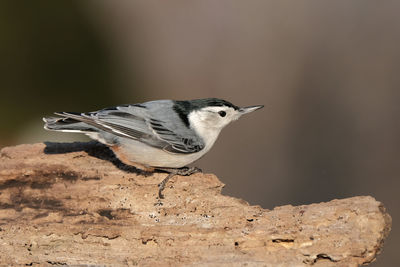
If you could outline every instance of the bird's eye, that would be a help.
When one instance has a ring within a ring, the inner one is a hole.
[[[218,112],[221,117],[225,117],[226,116],[226,112],[224,111],[220,111]]]

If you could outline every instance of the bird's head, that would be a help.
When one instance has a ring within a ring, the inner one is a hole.
[[[193,128],[199,130],[198,129],[219,131],[231,122],[238,119],[243,115],[254,111],[263,107],[262,105],[245,107],[241,108],[236,106],[229,102],[221,99],[213,98],[208,98],[206,99],[199,99],[188,101],[177,101],[178,105],[181,105],[181,110],[185,111],[188,124]]]

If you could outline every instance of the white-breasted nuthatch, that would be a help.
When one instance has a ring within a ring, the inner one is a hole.
[[[181,168],[197,160],[210,150],[217,138],[220,132],[226,125],[244,115],[263,107],[263,105],[240,108],[225,100],[213,98],[183,101],[159,100],[136,104],[121,105],[92,112],[83,113],[69,112],[55,112],[59,117],[49,117],[43,118],[45,124],[44,129],[65,132],[80,132],[110,147],[116,156],[125,164],[136,166],[141,165],[163,170]],[[189,169],[188,174],[192,173],[194,169]],[[175,174],[183,174],[185,173],[173,172]]]

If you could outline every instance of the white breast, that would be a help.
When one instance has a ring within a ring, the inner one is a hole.
[[[186,166],[191,163],[195,161],[201,157],[210,149],[207,147],[200,151],[195,153],[187,154],[182,154],[172,153],[156,148],[147,145],[139,141],[131,140],[127,140],[122,147],[119,148],[120,156],[133,163],[139,163],[146,166],[156,167],[175,168],[180,168]],[[207,148],[208,150],[204,150]]]
[[[216,127],[216,126],[215,124],[214,126],[212,121],[208,120],[207,116],[206,115],[208,114],[201,112],[195,112],[197,111],[190,113],[189,117],[188,118],[190,122],[190,125],[195,131],[202,139],[204,141],[205,145],[204,149],[201,151],[204,151],[203,154],[209,151],[214,144],[220,133],[222,129],[221,127]]]

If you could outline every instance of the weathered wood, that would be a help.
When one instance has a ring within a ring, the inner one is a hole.
[[[256,266],[355,266],[373,261],[381,249],[385,238],[390,231],[391,221],[382,204],[371,197],[356,197],[322,203],[294,207],[289,205],[266,210],[258,206],[250,206],[243,200],[221,195],[222,183],[213,174],[195,174],[188,177],[177,176],[171,179],[164,192],[165,200],[157,200],[158,184],[165,177],[165,173],[142,173],[117,161],[104,146],[92,142],[85,143],[59,144],[55,143],[26,145],[5,148],[0,151],[0,264],[13,265],[52,265],[71,264],[163,266],[167,265]]]

